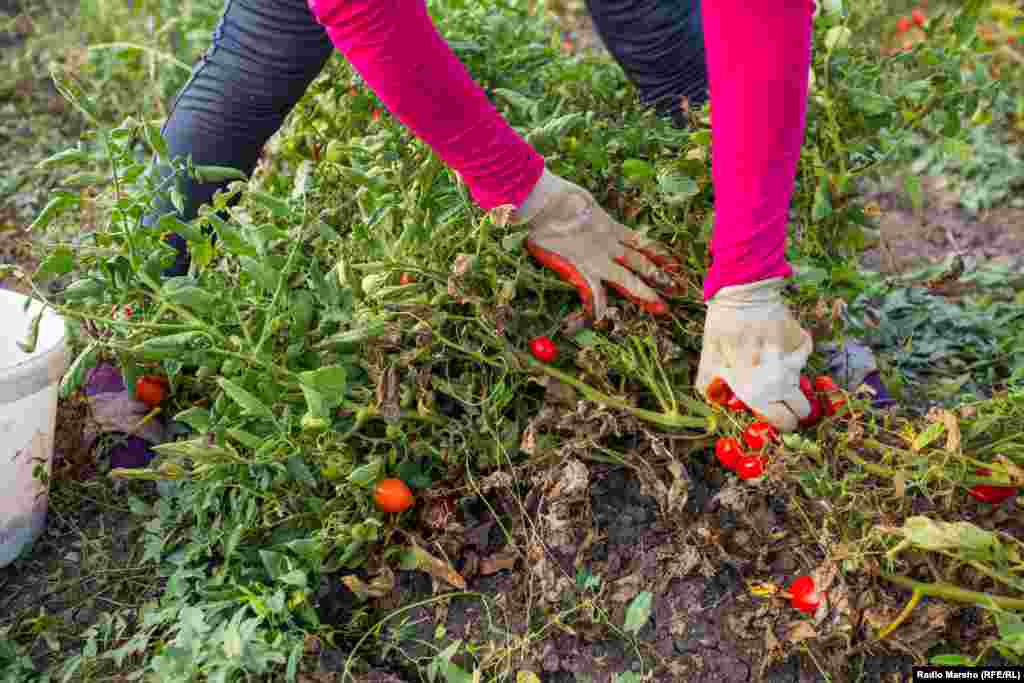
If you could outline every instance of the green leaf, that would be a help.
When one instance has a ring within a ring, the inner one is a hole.
[[[186,424],[194,431],[200,433],[206,433],[211,428],[211,418],[208,410],[198,407],[192,407],[175,415],[173,420]]]
[[[819,221],[827,217],[832,214],[831,195],[827,177],[824,176],[819,179],[814,197],[814,201],[812,209],[812,220]]]
[[[106,291],[106,287],[103,282],[91,277],[86,277],[72,283],[59,293],[65,302],[78,301],[89,298],[99,297]]]
[[[162,295],[168,302],[184,306],[196,313],[209,313],[213,311],[219,302],[219,298],[197,286],[173,287],[168,291],[166,284]]]
[[[255,396],[234,382],[225,378],[218,378],[218,384],[233,401],[243,408],[245,412],[254,416],[273,420],[274,416],[273,412]]]
[[[67,208],[73,205],[77,205],[80,202],[65,195],[53,197],[40,212],[29,227],[28,231],[32,232],[46,228]]]
[[[945,433],[945,425],[941,422],[933,422],[923,431],[915,437],[911,445],[913,451],[918,452],[922,450],[933,443]]]
[[[687,176],[679,174],[666,174],[659,176],[658,181],[659,189],[666,202],[672,205],[678,205],[683,204],[699,193],[699,186],[695,180]]]
[[[228,435],[246,447],[255,450],[265,446],[268,442],[265,438],[257,436],[239,428],[229,428],[226,430]]]
[[[44,277],[55,276],[59,277],[72,271],[75,264],[74,253],[69,247],[63,246],[59,246],[50,252],[38,267],[33,277],[34,280],[39,281]]]
[[[293,647],[289,656],[286,671],[286,681],[289,683],[295,683],[297,679],[297,675],[304,648],[304,642],[300,639]]]
[[[265,570],[272,580],[276,581],[282,576],[290,571],[290,567],[287,556],[283,554],[263,549],[260,549],[259,555]]]
[[[276,217],[286,217],[290,215],[291,210],[287,202],[270,194],[261,191],[251,190],[247,195],[271,211]]]
[[[626,159],[622,165],[622,171],[625,178],[631,181],[642,181],[652,179],[656,176],[656,171],[653,165],[645,161],[638,159]]]
[[[639,632],[647,622],[651,614],[653,594],[648,591],[643,591],[635,597],[627,609],[625,619],[624,627],[626,631],[635,634]]]
[[[914,545],[922,549],[935,551],[948,550],[968,551],[974,554],[989,554],[999,543],[993,534],[967,522],[938,522],[923,516],[915,516],[907,519],[901,530],[905,537]]]
[[[298,290],[292,294],[291,301],[291,312],[294,325],[292,332],[296,335],[301,336],[307,333],[311,326],[314,316],[315,299],[312,293],[307,290]]]
[[[237,169],[229,167],[212,165],[204,165],[194,167],[197,179],[201,183],[220,183],[224,181],[235,180],[245,181],[247,178],[246,174]]]
[[[87,153],[77,148],[72,148],[57,153],[45,159],[37,164],[37,168],[42,169],[47,169],[60,166],[87,161],[90,157]]]
[[[255,259],[248,256],[239,256],[239,263],[248,274],[269,293],[273,294],[276,290],[280,281],[280,273],[272,269],[263,263]]]
[[[289,473],[293,479],[308,486],[312,487],[316,487],[316,480],[301,455],[295,455],[287,461],[287,468]]]
[[[157,226],[161,233],[166,232],[177,234],[186,240],[192,242],[199,242],[204,240],[205,236],[202,232],[196,225],[182,221],[173,213],[169,213],[162,216],[158,221]]]
[[[911,201],[914,210],[917,214],[923,209],[923,193],[920,176],[908,172],[903,179],[904,189]]]
[[[347,387],[347,372],[345,366],[334,365],[320,368],[316,370],[299,373],[298,378],[303,385],[308,386],[322,393],[330,395],[342,395]]]
[[[166,160],[168,157],[168,149],[166,141],[161,131],[156,125],[146,123],[144,127],[144,137],[155,153],[161,158]]]
[[[91,341],[71,364],[62,378],[59,391],[61,398],[67,398],[81,387],[88,371],[92,368],[98,355],[99,345],[98,341]]]
[[[141,343],[132,348],[132,352],[139,355],[148,360],[159,360],[180,357],[189,347],[192,342],[197,341],[205,336],[201,332],[193,331],[146,339]]]
[[[357,467],[348,475],[347,480],[351,483],[364,487],[368,487],[379,479],[383,471],[383,461],[378,457],[369,463]]]

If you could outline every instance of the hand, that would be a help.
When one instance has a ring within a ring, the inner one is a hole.
[[[799,385],[801,373],[813,348],[812,338],[795,320],[782,297],[784,278],[773,278],[752,284],[723,288],[709,301],[704,331],[702,352],[698,371],[697,388],[706,397],[722,386],[714,380],[719,379],[754,412],[761,416],[782,432],[794,431],[801,420],[809,415],[811,408]]]
[[[658,287],[666,296],[674,293],[673,273],[681,271],[681,264],[663,245],[643,237],[612,219],[585,189],[545,171],[537,189],[544,195],[541,208],[528,219],[531,227],[525,246],[536,260],[576,287],[587,313],[599,321],[603,317],[607,306],[607,298],[602,283],[606,283],[626,298],[655,315],[665,315],[669,307],[654,289]]]

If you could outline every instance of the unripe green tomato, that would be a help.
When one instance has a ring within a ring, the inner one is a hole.
[[[317,417],[311,413],[307,412],[301,420],[301,424],[303,431],[322,431],[326,429],[330,426],[330,422],[325,418]]]
[[[345,145],[340,139],[332,139],[329,143],[326,149],[325,158],[328,161],[336,163],[341,162],[344,158]]]

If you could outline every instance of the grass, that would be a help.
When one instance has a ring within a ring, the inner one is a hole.
[[[156,680],[344,680],[380,665],[450,681],[519,679],[540,672],[547,646],[568,635],[606,643],[618,683],[643,680],[690,664],[658,654],[656,642],[670,635],[659,611],[680,556],[696,558],[682,581],[754,552],[797,558],[793,570],[833,576],[831,619],[810,639],[763,652],[764,662],[801,650],[825,673],[841,675],[829,655],[912,651],[919,657],[1020,659],[1020,528],[964,495],[984,464],[997,482],[1018,481],[1024,460],[1016,293],[1003,272],[974,273],[975,296],[954,304],[920,286],[934,272],[896,282],[859,271],[856,258],[871,238],[870,212],[854,191],[859,179],[902,179],[916,158],[953,159],[965,148],[989,154],[999,135],[1012,135],[1020,68],[976,41],[966,13],[903,56],[879,55],[894,15],[869,2],[841,23],[867,39],[828,49],[842,25],[827,17],[816,39],[815,88],[794,208],[791,256],[802,272],[793,301],[821,339],[868,336],[905,403],[929,391],[931,414],[883,415],[851,396],[851,413],[776,446],[765,482],[747,488],[707,464],[715,437],[740,433],[745,421],[695,401],[690,384],[700,340],[699,274],[704,270],[710,213],[707,120],[695,115],[691,131],[675,131],[640,108],[618,69],[605,58],[561,55],[559,39],[523,4],[445,6],[443,30],[509,120],[545,154],[553,170],[591,188],[618,217],[679,249],[692,270],[672,321],[656,325],[625,305],[607,328],[573,330],[574,293],[523,255],[520,233],[475,209],[459,181],[391,119],[337,55],[272,142],[254,178],[233,188],[242,201],[221,217],[207,212],[189,231],[198,263],[191,279],[160,284],[159,231],[140,229],[134,219],[155,196],[138,163],[161,144],[154,132],[218,16],[213,2],[84,2],[70,23],[59,6],[36,8],[3,87],[24,117],[3,190],[12,228],[36,224],[35,277],[21,278],[81,326],[76,350],[90,340],[130,376],[155,369],[172,378],[173,399],[162,409],[193,433],[162,448],[152,472],[111,474],[101,458],[83,457],[82,476],[53,483],[51,535],[2,579],[13,588],[0,621],[0,680],[124,680],[133,673]],[[623,467],[638,481],[672,541],[652,548],[658,577],[640,581],[597,552],[609,530],[592,493],[607,474]],[[946,612],[902,609],[900,589],[954,603],[965,599],[987,611],[978,645],[953,642]],[[383,516],[371,505],[372,484],[385,474],[402,477],[417,491],[417,509],[400,517]],[[772,498],[784,500],[786,523],[752,552],[753,510]],[[732,522],[713,521],[694,507],[700,473],[737,514]],[[76,300],[42,291],[54,278],[102,281],[102,293]],[[557,339],[561,361],[541,368],[519,351],[537,333]],[[966,169],[967,203],[990,177],[995,202],[1011,181]],[[756,594],[724,609],[737,622],[769,603]],[[78,165],[37,164],[80,140]],[[157,497],[146,478],[179,479],[174,496]],[[819,307],[837,298],[850,302],[848,325]],[[476,543],[472,533],[490,519],[503,542]],[[947,346],[949,324],[974,341],[958,353]],[[127,305],[143,312],[129,324],[112,319],[110,307]],[[461,620],[474,626],[462,635],[436,625]],[[72,388],[96,356],[89,353],[69,379]],[[62,421],[76,416],[74,394],[62,403]],[[875,628],[868,636],[850,635],[861,620]],[[969,125],[990,103],[997,116]],[[870,596],[870,606],[850,606],[856,594]],[[217,231],[215,247],[197,227]]]

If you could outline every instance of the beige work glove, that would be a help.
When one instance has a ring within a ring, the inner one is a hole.
[[[721,385],[714,382],[720,378],[742,402],[782,432],[794,431],[801,420],[810,415],[811,405],[800,388],[800,376],[813,348],[813,341],[792,315],[782,296],[784,278],[774,278],[751,284],[722,288],[708,303],[696,388],[706,397]]]
[[[534,258],[577,289],[587,313],[599,321],[605,315],[607,299],[602,282],[654,315],[665,315],[669,308],[654,287],[667,296],[675,293],[673,274],[681,271],[681,264],[663,245],[645,238],[615,221],[596,201],[588,191],[546,170],[529,198],[512,216],[516,223],[529,223],[530,229],[525,245]]]

